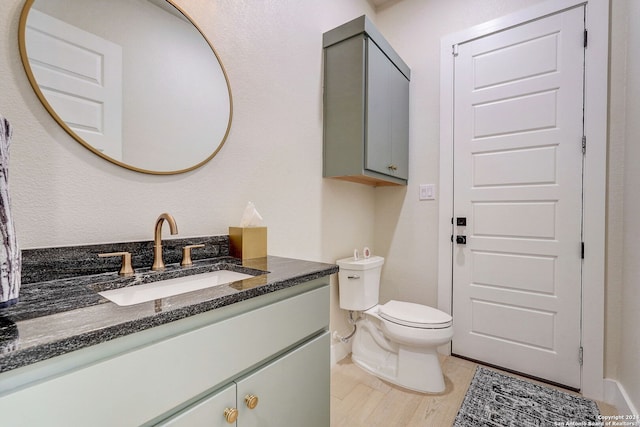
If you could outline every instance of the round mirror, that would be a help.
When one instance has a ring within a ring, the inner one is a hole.
[[[141,172],[155,174],[175,174],[195,169],[210,160],[222,147],[231,127],[232,105],[230,88],[226,74],[213,47],[190,18],[169,0],[27,0],[21,16],[19,34],[20,50],[24,66],[31,84],[42,103],[57,122],[75,139],[96,154],[123,167]]]

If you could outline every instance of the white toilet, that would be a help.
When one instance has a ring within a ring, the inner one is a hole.
[[[365,259],[346,258],[337,261],[339,268],[339,286],[340,308],[351,311],[364,312],[357,321],[352,350],[352,361],[363,369],[382,379],[411,390],[428,393],[438,393],[444,391],[445,384],[437,353],[437,347],[450,342],[453,336],[452,318],[449,314],[428,306],[393,300],[379,306],[379,290],[381,270],[385,259],[376,255]]]

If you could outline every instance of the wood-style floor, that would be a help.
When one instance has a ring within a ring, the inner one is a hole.
[[[446,386],[444,393],[430,395],[409,391],[381,380],[357,367],[348,357],[339,362],[332,368],[331,379],[331,427],[372,427],[376,426],[391,427],[444,427],[452,425],[477,367],[476,363],[450,356],[443,356],[441,360]],[[617,415],[615,407],[597,402],[602,415]]]

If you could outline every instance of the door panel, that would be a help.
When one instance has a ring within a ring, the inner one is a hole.
[[[473,182],[473,187],[524,185],[554,184],[556,180],[556,147],[542,147],[538,148],[514,149],[472,154]],[[534,168],[523,168],[519,166],[528,161],[537,166]]]
[[[556,266],[556,257],[550,256],[543,256],[521,255],[489,252],[473,251],[471,260],[473,271],[474,282],[478,285],[490,286],[515,290],[546,294],[553,294],[555,289],[555,282],[554,278]],[[495,276],[495,271],[502,271],[499,279]]]
[[[473,107],[474,123],[474,138],[478,138],[520,132],[533,131],[546,128],[554,128],[556,124],[556,110],[557,100],[555,91],[549,91],[544,93],[528,94],[508,99],[501,99],[486,103],[478,104]]]
[[[454,353],[576,388],[580,388],[580,369],[578,358],[580,342],[582,176],[582,118],[584,49],[583,45],[584,9],[579,7],[459,45],[455,60],[454,175],[454,212],[456,217],[468,217],[466,226],[455,227],[456,235],[466,235],[466,243],[454,246],[453,263],[453,312],[455,333],[452,346]]]
[[[511,305],[472,299],[472,309],[474,313],[474,318],[472,324],[472,333],[498,339],[518,345],[526,345],[548,350],[553,350],[553,336],[554,318],[553,313],[519,307]],[[527,328],[521,328],[522,322],[526,322]]]
[[[29,12],[29,25],[26,30],[29,62],[40,89],[47,101],[68,127],[92,146],[112,158],[122,161],[122,48],[116,44],[61,21],[34,9]]]
[[[504,237],[542,239],[551,239],[555,238],[556,225],[555,221],[556,203],[552,201],[542,202],[472,202],[472,215],[474,219],[474,236]]]
[[[558,34],[551,34],[546,36],[523,41],[500,49],[476,56],[474,60],[475,70],[474,88],[478,89],[509,82],[520,81],[527,78],[557,71],[557,57],[553,55],[539,55],[538,52],[556,52]],[[506,63],[510,65],[507,68],[501,65]]]

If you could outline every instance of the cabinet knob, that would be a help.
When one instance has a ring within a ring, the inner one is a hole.
[[[227,422],[231,424],[231,423],[235,423],[238,417],[238,410],[235,408],[226,408],[224,412],[224,416]]]
[[[254,409],[258,404],[259,400],[257,396],[250,394],[245,396],[245,402],[246,406],[250,409]]]
[[[396,165],[392,164],[388,166],[388,169],[392,171],[396,171],[398,169]]]

